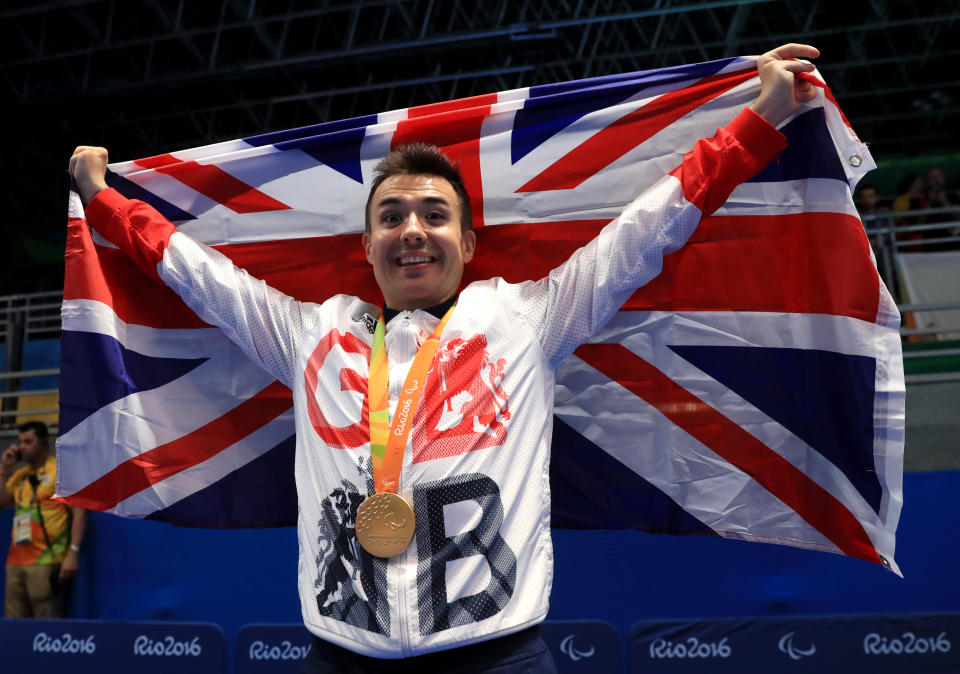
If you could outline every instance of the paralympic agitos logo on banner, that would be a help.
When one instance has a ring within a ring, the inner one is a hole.
[[[569,657],[571,661],[576,662],[585,659],[593,657],[597,650],[591,645],[582,650],[577,648],[574,644],[575,634],[568,634],[560,643],[560,649],[562,653]]]
[[[787,655],[793,660],[799,660],[805,657],[814,655],[816,652],[816,646],[812,643],[807,647],[798,647],[794,642],[794,638],[797,633],[791,631],[781,637],[778,643],[778,650]]]

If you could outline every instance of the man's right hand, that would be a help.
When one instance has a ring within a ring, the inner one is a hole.
[[[6,475],[10,475],[12,473],[12,469],[20,460],[20,454],[17,443],[8,447],[3,453],[0,459],[0,472]]]
[[[108,151],[102,147],[78,146],[71,157],[69,163],[69,172],[76,182],[82,202],[86,206],[99,191],[108,188],[105,179],[108,160]]]

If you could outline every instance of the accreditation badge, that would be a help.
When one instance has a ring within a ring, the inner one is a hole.
[[[13,541],[15,545],[31,544],[32,540],[32,525],[30,513],[22,513],[14,516],[13,523]]]

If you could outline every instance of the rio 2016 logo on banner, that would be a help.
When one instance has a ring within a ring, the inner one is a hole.
[[[749,618],[721,620],[638,622],[631,631],[630,645],[631,663],[635,671],[655,671],[665,674],[693,674],[708,670],[713,674],[788,670],[794,673],[821,674],[825,672],[867,672],[881,674],[960,672],[960,649],[952,649],[952,637],[960,628],[960,615],[919,614],[915,615]]]
[[[173,636],[167,635],[158,640],[154,640],[142,634],[135,639],[133,646],[133,654],[140,656],[181,657],[185,656],[196,657],[202,655],[202,648],[198,635],[189,641],[178,641]]]
[[[4,644],[0,668],[1,672],[68,671],[72,674],[102,674],[106,672],[135,672],[139,674],[166,674],[174,670],[177,674],[223,674],[226,670],[226,639],[218,625],[195,623],[162,623],[74,620],[0,621],[0,643]]]
[[[32,648],[33,652],[46,653],[83,654],[92,654],[96,652],[96,646],[93,634],[85,637],[75,637],[68,633],[64,633],[58,636],[51,637],[46,632],[42,631],[37,633],[33,640]]]
[[[273,625],[246,625],[239,630],[235,643],[234,658],[236,674],[296,674],[311,650],[312,636],[302,624],[275,624]]]

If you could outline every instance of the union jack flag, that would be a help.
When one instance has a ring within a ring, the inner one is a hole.
[[[570,528],[634,528],[663,533],[716,535],[839,552],[883,564],[899,574],[893,555],[901,503],[904,391],[897,310],[881,281],[851,198],[851,187],[874,164],[816,71],[810,78],[824,92],[781,126],[790,146],[703,222],[684,249],[667,257],[662,275],[636,292],[597,338],[581,347],[558,371],[552,468],[554,526]],[[591,238],[639,193],[679,165],[683,152],[733,119],[759,92],[754,56],[508,91],[279,132],[111,165],[107,181],[122,194],[148,202],[189,235],[215,247],[267,283],[302,300],[318,302],[340,292],[382,302],[359,242],[372,168],[391,148],[417,139],[437,144],[459,163],[470,193],[479,245],[464,282],[498,275],[512,282],[541,277]],[[187,526],[258,527],[292,524],[296,518],[290,392],[248,361],[220,331],[202,322],[180,299],[87,228],[75,193],[71,198],[63,315],[58,494],[71,504]]]

